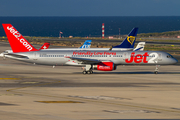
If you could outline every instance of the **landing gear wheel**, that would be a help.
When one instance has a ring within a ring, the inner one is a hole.
[[[158,74],[158,71],[154,71],[154,74]]]
[[[87,74],[91,74],[91,71],[87,71]]]
[[[87,74],[92,74],[93,72],[94,71],[91,70],[87,71]]]
[[[156,65],[156,67],[154,73],[154,74],[158,74],[159,69],[160,65]]]
[[[86,71],[81,72],[85,75],[86,73],[87,75],[87,71]]]
[[[92,74],[94,72],[91,70],[87,71],[85,71],[81,72],[85,75],[86,74]]]
[[[93,71],[91,69],[90,74],[93,74]]]

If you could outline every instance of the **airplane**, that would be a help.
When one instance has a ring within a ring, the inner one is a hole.
[[[10,24],[2,24],[8,39],[11,47],[13,51],[13,53],[9,53],[5,55],[7,57],[13,59],[31,63],[39,64],[56,66],[57,65],[61,66],[63,65],[67,65],[78,66],[83,67],[83,74],[92,74],[94,69],[95,70],[106,71],[111,71],[116,70],[117,66],[120,65],[156,65],[156,69],[155,69],[154,73],[157,74],[159,69],[158,70],[159,65],[170,65],[175,64],[178,62],[173,56],[168,53],[159,51],[115,51],[103,50],[99,51],[93,50],[52,50],[47,49],[43,50],[38,50],[33,47],[28,41],[25,41],[24,37]]]
[[[91,40],[86,40],[82,46],[78,48],[82,49],[86,49],[90,48],[91,44]]]
[[[50,43],[46,43],[48,42],[44,43],[43,46],[38,50],[43,49],[48,49],[50,45]]]
[[[136,48],[132,50],[134,51],[143,51],[145,46],[145,42],[139,42],[136,47]]]

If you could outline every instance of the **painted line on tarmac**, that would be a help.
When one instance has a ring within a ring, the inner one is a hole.
[[[82,103],[84,102],[71,101],[36,101],[34,102],[47,103]]]
[[[20,84],[33,84],[38,83],[40,82],[23,82]]]

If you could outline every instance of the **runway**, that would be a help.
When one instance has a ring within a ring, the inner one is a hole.
[[[0,107],[1,119],[12,120],[10,119],[27,120],[50,120],[48,119],[57,120],[61,119],[65,120],[86,119],[139,119],[179,119],[180,115],[180,103],[179,105],[180,97],[180,65],[161,66],[160,69],[159,74],[155,75],[153,72],[156,66],[118,66],[118,70],[110,72],[94,71],[94,74],[88,75],[83,75],[82,71],[79,67],[65,66],[58,66],[54,68],[51,66],[35,65],[9,59],[0,59],[0,102]],[[0,52],[9,49],[9,45],[3,44],[5,45],[0,47]]]

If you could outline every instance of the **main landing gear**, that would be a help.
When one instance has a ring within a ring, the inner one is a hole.
[[[160,65],[156,65],[156,67],[154,73],[154,74],[158,74],[159,69]]]
[[[93,71],[91,70],[87,71],[85,71],[81,72],[85,75],[86,74],[93,74]]]
[[[93,74],[93,71],[91,65],[87,65],[85,66],[87,67],[83,68],[83,72],[81,72],[85,75],[86,74]]]

